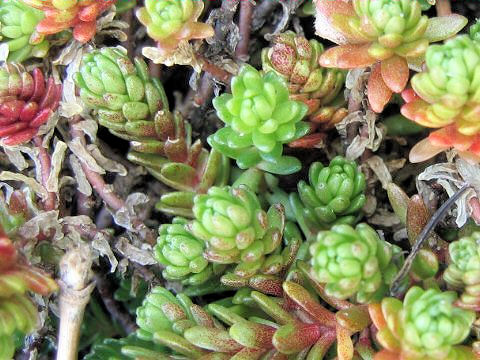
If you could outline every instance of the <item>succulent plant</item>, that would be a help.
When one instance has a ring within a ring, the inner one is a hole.
[[[171,214],[192,217],[193,196],[197,193],[204,193],[211,185],[225,185],[228,179],[230,166],[228,159],[216,151],[206,151],[199,140],[192,144],[190,126],[177,111],[173,115],[168,108],[168,102],[162,86],[158,80],[149,76],[147,67],[144,61],[138,57],[132,64],[123,48],[101,48],[85,55],[79,72],[76,76],[76,81],[81,97],[88,107],[96,111],[99,123],[109,129],[111,133],[130,142],[131,148],[127,156],[129,160],[144,166],[156,178],[177,191],[163,195],[157,207],[160,210]]]
[[[58,106],[61,95],[61,85],[56,85],[53,77],[46,81],[41,69],[35,68],[30,74],[20,65],[7,63],[0,67],[0,137],[5,145],[17,145],[30,141],[38,132],[39,127],[48,121]]]
[[[244,304],[245,297],[228,298],[208,305],[205,310],[193,304],[181,308],[181,303],[175,301],[173,294],[158,301],[163,304],[164,313],[169,313],[175,325],[171,328],[172,321],[168,321],[166,327],[158,326],[152,337],[156,343],[163,345],[190,359],[284,359],[289,356],[302,355],[314,359],[321,359],[337,339],[337,353],[345,359],[353,358],[354,345],[350,336],[368,326],[370,322],[366,308],[354,306],[334,314],[318,303],[314,296],[299,284],[287,281],[283,286],[285,299],[270,297],[256,291],[248,291],[249,305]],[[188,315],[189,307],[192,314],[191,320]],[[181,297],[188,301],[182,294],[176,297]],[[256,315],[247,319],[248,315]]]
[[[454,14],[445,17],[429,18],[421,13],[421,3],[416,0],[354,0],[347,2],[321,0],[316,2],[317,14],[316,30],[318,34],[340,45],[329,49],[320,56],[320,66],[347,69],[372,66],[372,71],[368,83],[368,98],[372,109],[376,112],[381,112],[390,99],[393,93],[400,93],[405,87],[409,78],[409,66],[416,68],[421,64],[429,43],[446,39],[454,35],[466,25],[467,19],[462,16]]]
[[[14,352],[13,333],[17,331],[27,334],[34,329],[37,323],[37,310],[25,292],[30,291],[42,295],[47,295],[57,290],[57,284],[42,271],[32,267],[19,261],[18,253],[11,240],[1,230],[0,237],[0,320],[1,318],[0,328],[0,359],[12,359]]]
[[[445,281],[456,290],[464,290],[457,304],[463,308],[475,310],[476,311],[480,309],[480,298],[477,289],[480,282],[480,233],[476,232],[471,235],[462,238],[453,242],[449,245],[450,262],[446,270],[443,275]]]
[[[145,0],[145,6],[137,10],[136,15],[140,22],[146,27],[148,35],[157,42],[157,46],[160,51],[165,54],[172,53],[177,47],[180,42],[195,39],[202,39],[210,37],[214,35],[214,31],[211,26],[197,21],[201,14],[205,4],[201,1],[189,0],[182,1],[170,0]]]
[[[195,204],[193,208],[195,219],[189,227],[193,235],[206,243],[206,249],[203,256],[208,261],[221,264],[238,264],[232,272],[240,278],[248,278],[259,272],[269,272],[271,266],[276,267],[278,261],[282,262],[278,251],[281,244],[285,223],[283,208],[278,205],[273,205],[266,213],[261,207],[259,200],[253,191],[243,184],[236,187],[213,187],[208,190],[207,194],[197,195],[194,200]]]
[[[18,190],[11,193],[7,200],[4,195],[0,191],[0,226],[8,236],[13,235],[16,231],[24,222],[28,220],[28,212],[27,203],[24,194]]]
[[[309,133],[309,127],[307,123],[301,121],[307,112],[307,106],[301,102],[289,100],[289,93],[284,79],[273,71],[264,75],[260,74],[256,69],[248,65],[244,65],[237,76],[233,77],[231,84],[232,94],[224,94],[213,99],[213,104],[219,117],[227,125],[208,138],[208,141],[212,147],[227,156],[236,160],[238,166],[242,169],[253,167],[276,174],[290,174],[300,170],[301,165],[298,159],[290,156],[283,156],[283,144],[291,142]]]
[[[304,37],[291,31],[276,35],[273,41],[273,47],[262,49],[262,66],[264,72],[273,71],[284,78],[287,82],[291,100],[303,101],[308,107],[307,115],[313,130],[327,130],[333,128],[335,124],[341,121],[347,113],[346,109],[342,108],[343,99],[337,104],[332,104],[344,86],[345,78],[345,71],[331,68],[324,68],[319,65],[318,60],[324,49],[322,44],[315,40],[308,40]]]
[[[131,359],[154,360],[159,360],[170,359],[167,356],[168,352],[163,346],[157,345],[152,342],[138,339],[134,333],[125,338],[118,339],[108,338],[92,346],[90,353],[85,356],[83,360],[127,360]]]
[[[21,62],[31,57],[44,57],[48,51],[49,47],[49,43],[44,36],[38,34],[35,29],[38,22],[43,19],[43,13],[22,3],[18,0],[7,0],[0,3],[0,40],[8,45],[9,53],[7,61],[12,62]]]
[[[187,219],[177,217],[173,219],[171,224],[164,224],[159,227],[159,235],[157,239],[157,243],[154,249],[154,256],[157,261],[166,267],[162,273],[163,277],[167,280],[174,281],[180,281],[185,285],[198,285],[203,283],[208,280],[213,276],[222,273],[225,267],[220,264],[210,264],[203,256],[205,245],[204,241],[198,239],[186,230]]]
[[[140,306],[148,291],[148,285],[146,281],[140,278],[134,280],[133,276],[131,277],[126,277],[120,280],[119,286],[117,290],[113,294],[115,300],[121,302],[128,310],[131,314],[135,314],[137,308]]]
[[[455,307],[454,303],[457,298],[456,293],[451,291],[443,292],[433,288],[425,290],[415,286],[408,290],[403,302],[395,298],[385,298],[379,303],[369,305],[370,316],[378,330],[377,339],[384,349],[375,358],[424,360],[443,359],[455,360],[460,359],[475,359],[471,348],[458,345],[462,343],[470,333],[471,326],[475,319],[475,312]]]
[[[333,224],[353,224],[366,201],[365,191],[366,185],[365,176],[354,161],[350,161],[340,156],[338,156],[331,160],[329,166],[325,167],[322,163],[318,162],[313,163],[309,169],[309,184],[302,180],[298,184],[298,193],[302,206],[301,208],[305,221],[309,227],[317,230],[324,229]],[[292,202],[299,202],[298,199]]]
[[[406,90],[403,95],[407,103],[401,109],[403,115],[421,125],[431,128],[440,128],[430,134],[426,144],[420,143],[410,151],[410,159],[416,162],[421,161],[451,147],[455,148],[461,153],[465,153],[480,157],[480,126],[475,115],[480,105],[477,92],[480,87],[475,75],[480,67],[480,44],[467,35],[461,35],[449,40],[442,45],[433,45],[429,47],[426,56],[426,70],[413,76],[411,83],[413,90]]]
[[[92,39],[96,32],[97,25],[96,20],[99,15],[114,4],[116,0],[104,0],[100,1],[90,0],[81,1],[75,0],[21,0],[24,4],[43,11],[45,17],[36,25],[36,32],[41,35],[47,35],[56,34],[73,27],[73,37],[78,41],[84,43]]]
[[[331,230],[318,232],[317,241],[310,246],[312,270],[313,276],[321,283],[326,284],[325,290],[328,295],[343,300],[352,298],[359,303],[365,303],[380,300],[387,290],[398,270],[393,257],[394,253],[400,250],[380,238],[376,231],[366,224],[362,223],[353,228],[346,224],[332,226]]]

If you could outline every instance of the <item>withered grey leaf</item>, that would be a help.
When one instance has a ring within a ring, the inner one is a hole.
[[[141,265],[152,265],[157,263],[151,254],[151,250],[141,249],[132,245],[125,237],[119,237],[116,243],[115,242],[115,247],[123,256],[127,258],[131,261],[135,262]]]
[[[63,162],[65,155],[67,147],[65,143],[61,141],[56,141],[53,154],[51,156],[51,170],[48,178],[46,184],[46,189],[50,192],[58,192],[59,188],[59,174],[62,167]]]
[[[105,169],[106,171],[118,173],[121,176],[127,176],[127,169],[121,164],[113,160],[104,157],[100,150],[96,144],[87,144],[87,149],[101,167]]]
[[[78,188],[78,191],[87,196],[91,196],[92,194],[92,188],[81,166],[81,164],[78,158],[73,154],[71,154],[69,158],[70,164],[74,173]]]
[[[76,155],[79,160],[83,163],[91,170],[100,174],[106,174],[105,170],[99,165],[82,142],[81,142],[79,138],[75,138],[69,142],[68,141],[68,145],[71,151]]]

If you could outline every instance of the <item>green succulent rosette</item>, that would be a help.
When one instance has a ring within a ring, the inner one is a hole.
[[[219,96],[212,101],[219,117],[226,125],[208,138],[209,144],[215,149],[227,156],[236,160],[238,166],[242,169],[257,167],[267,172],[279,174],[290,174],[300,170],[301,164],[299,160],[293,157],[283,155],[283,144],[288,143],[305,135],[309,132],[309,125],[301,121],[307,113],[307,106],[300,102],[290,100],[286,84],[283,78],[272,71],[263,75],[251,66],[244,65],[237,76],[233,77],[231,84],[232,93]]]
[[[365,191],[366,185],[365,176],[354,161],[350,161],[340,156],[338,156],[331,160],[329,166],[324,166],[321,162],[316,162],[311,165],[309,171],[308,183],[302,180],[298,184],[298,194],[303,206],[303,215],[309,227],[317,229],[323,229],[334,224],[353,224],[366,201]]]
[[[162,274],[165,279],[172,281],[180,281],[185,285],[198,285],[202,284],[214,276],[223,272],[225,266],[218,264],[211,264],[202,256],[205,249],[205,243],[191,234],[186,228],[187,220],[183,218],[175,217],[171,224],[164,224],[159,227],[159,235],[157,239],[157,243],[154,249],[154,258],[161,264],[165,266]]]
[[[393,298],[386,298],[382,300],[381,305],[375,308],[381,311],[381,316],[373,316],[374,319],[383,318],[383,322],[374,323],[378,329],[377,338],[384,349],[382,352],[391,352],[402,358],[416,360],[432,360],[436,359],[461,360],[472,360],[476,358],[470,348],[457,345],[462,343],[469,336],[476,313],[454,306],[458,295],[452,291],[443,292],[436,289],[423,290],[416,285],[408,290],[403,301]]]
[[[477,134],[480,130],[480,126],[477,117],[474,113],[480,102],[480,85],[477,74],[480,74],[480,44],[465,34],[449,40],[441,45],[431,45],[426,54],[427,71],[417,74],[411,80],[412,87],[419,96],[430,105],[426,106],[414,117],[414,121],[421,125],[433,128],[439,128],[454,124],[458,132],[463,135],[469,136]]]
[[[152,289],[145,299],[141,307],[137,308],[137,317],[136,321],[139,328],[137,331],[137,337],[142,340],[148,341],[152,341],[156,332],[165,331],[182,334],[185,329],[195,324],[191,319],[191,314],[188,309],[192,304],[188,297],[180,295],[176,297],[169,291],[162,287],[158,286]]]
[[[282,237],[285,224],[284,212],[281,206],[272,206],[266,213],[262,208],[258,198],[247,186],[241,185],[234,187],[211,187],[207,193],[195,197],[193,210],[195,217],[189,228],[193,235],[205,242],[206,246],[204,258],[213,263],[226,264],[238,264],[233,272],[241,277],[248,277],[253,275],[269,264],[272,259],[266,256],[275,254],[282,242]]]
[[[161,151],[164,145],[156,139],[156,126],[162,123],[161,118],[170,115],[169,110],[164,108],[168,103],[161,83],[156,79],[149,76],[147,65],[142,59],[136,58],[133,63],[128,58],[126,50],[120,47],[114,48],[105,47],[91,52],[84,55],[80,69],[75,78],[76,83],[80,90],[80,96],[87,106],[96,110],[98,115],[98,120],[101,125],[106,127],[115,135],[124,139],[136,141],[133,145],[137,145],[139,151],[144,147],[148,147],[149,152]]]
[[[443,275],[444,280],[453,288],[462,291],[458,305],[469,309],[476,310],[480,309],[480,294],[478,290],[480,286],[480,232],[475,232],[470,235],[450,243],[449,248],[449,264]]]
[[[353,228],[349,225],[344,224],[332,226],[331,230],[319,232],[317,239],[310,247],[312,275],[318,282],[326,284],[325,290],[328,295],[341,300],[352,298],[359,303],[367,303],[380,300],[386,293],[398,270],[394,255],[400,250],[380,238],[376,231],[366,224],[362,223]]]
[[[49,42],[35,31],[36,26],[44,17],[43,12],[28,6],[17,0],[5,0],[0,3],[0,41],[7,44],[9,49],[8,62],[22,62],[32,57],[36,57],[40,58],[45,56],[49,49]]]

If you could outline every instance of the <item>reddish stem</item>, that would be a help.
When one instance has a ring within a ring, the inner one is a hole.
[[[203,56],[198,54],[197,55],[197,59],[201,62],[202,66],[202,70],[208,73],[217,80],[225,84],[229,84],[232,77],[232,74],[212,63]]]
[[[106,184],[102,176],[96,172],[92,171],[87,165],[80,161],[83,170],[88,181],[92,187],[99,195],[106,204],[115,212],[125,206],[124,200],[117,195],[110,186]],[[136,218],[131,221],[135,228],[147,242],[152,244],[156,243],[156,238],[153,232],[139,219]],[[85,145],[86,143],[84,135],[82,131],[72,126],[70,128],[70,132],[73,138],[79,138],[80,142]],[[80,121],[80,117],[75,117],[71,122],[71,126]]]
[[[240,39],[235,50],[235,56],[241,60],[247,61],[248,57],[248,50],[250,38],[251,27],[254,4],[249,0],[243,0],[240,4],[239,30],[240,34]]]
[[[40,136],[36,136],[33,140],[35,145],[39,151],[39,159],[41,167],[41,177],[42,185],[46,188],[47,181],[51,172],[51,160],[50,155],[47,151],[42,144],[43,140]],[[47,197],[43,202],[43,207],[45,211],[50,211],[56,209],[56,194],[53,192],[48,192]]]
[[[447,16],[452,14],[451,5],[450,0],[436,0],[436,11],[438,16]]]

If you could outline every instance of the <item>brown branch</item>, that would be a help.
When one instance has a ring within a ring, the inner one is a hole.
[[[447,16],[451,14],[452,14],[452,12],[450,0],[436,0],[436,11],[438,16]]]
[[[132,32],[133,18],[134,20],[133,13],[134,9],[130,9],[123,14],[121,16],[122,21],[126,22],[129,25],[128,28],[124,29],[124,33],[126,34],[127,38],[125,42],[124,43],[127,50],[128,56],[131,57],[135,55],[134,52],[134,45],[132,37]]]
[[[240,4],[239,30],[240,34],[240,39],[235,50],[235,56],[239,59],[244,61],[248,61],[248,50],[250,38],[252,19],[254,4],[249,0],[243,0]]]
[[[91,170],[84,162],[80,161],[82,169],[83,170],[88,181],[92,187],[99,195],[106,204],[115,212],[125,207],[125,201],[121,198],[113,191],[112,186],[107,185],[101,175]],[[132,219],[132,223],[135,229],[145,241],[152,244],[156,243],[156,237],[152,230],[147,227],[139,218]],[[85,136],[80,129],[76,129],[73,125],[81,120],[81,117],[76,117],[70,121],[70,133],[73,138],[78,138],[80,142],[84,145],[86,144]]]
[[[107,279],[99,274],[95,274],[94,279],[96,283],[97,288],[104,304],[109,313],[115,321],[116,321],[120,324],[127,334],[133,333],[137,330],[137,326],[128,313],[123,312],[121,308],[115,299],[114,299]]]
[[[201,63],[202,69],[204,71],[208,73],[214,78],[218,81],[219,81],[225,84],[229,84],[231,79],[233,75],[225,70],[212,63],[207,59],[203,56],[199,54],[196,55],[198,61]]]
[[[211,79],[211,75],[207,73],[205,73],[204,75],[203,73],[200,83],[200,85],[197,92],[195,93],[194,100],[195,105],[200,106],[204,104],[210,100],[213,96],[213,85]]]
[[[33,139],[35,145],[39,152],[39,159],[41,167],[41,177],[42,185],[46,188],[47,181],[51,172],[51,159],[50,155],[46,149],[44,148],[42,143],[43,141],[42,137],[37,136]],[[45,211],[50,211],[56,209],[56,194],[53,192],[48,192],[47,197],[43,202],[43,207]]]

